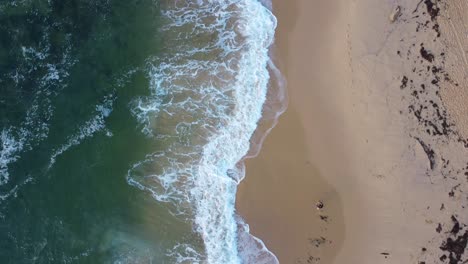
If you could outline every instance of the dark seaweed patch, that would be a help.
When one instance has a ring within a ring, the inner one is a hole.
[[[404,77],[402,78],[400,88],[403,89],[407,87],[408,79],[406,76],[402,76]]]
[[[449,264],[456,264],[461,263],[461,258],[467,246],[468,238],[468,231],[466,231],[463,235],[459,236],[455,239],[452,239],[450,236],[440,247],[440,249],[444,251],[449,252]]]
[[[425,143],[419,138],[416,138],[416,139],[419,143],[423,149],[427,156],[430,163],[430,169],[433,170],[434,170],[435,166],[435,153],[431,147]]]
[[[454,223],[454,225],[451,231],[451,233],[455,235],[458,234],[461,228],[460,229],[460,224],[456,217],[452,215],[451,218]]]
[[[436,7],[438,6],[430,0],[425,0],[424,3],[426,4],[427,12],[430,16],[432,21],[436,21],[438,14],[439,16],[440,8]]]
[[[430,62],[433,62],[435,57],[434,56],[431,52],[425,49],[424,46],[421,46],[420,51],[421,57]]]

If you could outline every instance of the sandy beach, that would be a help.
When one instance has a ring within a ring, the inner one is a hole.
[[[288,110],[280,117],[278,124],[267,137],[258,156],[246,161],[246,177],[239,187],[236,208],[250,226],[252,233],[260,238],[282,263],[421,263],[464,263],[468,258],[466,250],[468,214],[468,149],[466,127],[468,118],[466,109],[468,64],[465,58],[468,48],[466,13],[468,8],[465,0],[439,1],[435,5],[430,1],[376,1],[368,0],[346,1],[277,0],[273,2],[273,11],[278,19],[276,46],[280,69],[286,77],[289,100]],[[323,202],[323,209],[316,209],[317,202]]]

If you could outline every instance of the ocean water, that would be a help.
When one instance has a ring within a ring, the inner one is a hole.
[[[6,0],[0,3],[0,263],[277,263],[277,259],[260,240],[250,235],[248,225],[235,213],[235,197],[237,186],[244,176],[241,160],[256,142],[252,138],[263,115],[278,111],[264,108],[276,70],[268,53],[274,40],[276,22],[268,2],[254,0]]]

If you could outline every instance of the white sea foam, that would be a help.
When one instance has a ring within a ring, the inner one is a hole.
[[[10,163],[14,162],[19,158],[19,154],[22,150],[24,146],[24,142],[16,139],[12,133],[11,129],[3,129],[0,135],[0,147],[1,145],[0,152],[0,186],[3,185],[9,181],[9,177],[8,166]]]
[[[190,245],[186,244],[177,244],[168,254],[168,256],[172,257],[176,262],[177,263],[183,263],[200,264],[200,259],[202,259],[202,255],[191,247]]]
[[[259,239],[253,236],[248,232],[250,232],[249,225],[244,222],[239,216],[238,219],[238,239],[242,242],[238,244],[238,248],[240,256],[244,263],[267,264],[275,263],[279,263],[278,259],[268,250],[263,242]]]
[[[135,163],[129,171],[127,177],[129,184],[150,192],[156,200],[166,202],[174,213],[193,220],[196,230],[203,239],[206,252],[189,255],[178,247],[168,254],[178,263],[184,263],[184,259],[190,258],[192,263],[278,263],[276,258],[261,241],[250,235],[248,227],[235,215],[235,197],[237,186],[243,174],[236,165],[248,152],[251,138],[262,115],[262,107],[266,99],[269,79],[268,65],[269,61],[268,50],[273,41],[276,19],[269,10],[257,0],[210,0],[188,1],[178,0],[166,6],[163,13],[168,23],[163,29],[166,41],[170,46],[166,56],[155,58],[150,62],[151,96],[136,99],[132,106],[132,112],[140,123],[144,133],[158,141],[163,149],[147,156],[145,160]]]
[[[0,194],[0,201],[3,201],[9,198],[9,197],[16,196],[17,194],[18,189],[27,184],[33,181],[33,178],[29,177],[28,178],[19,184],[14,186],[11,190],[4,194]]]
[[[27,110],[25,118],[19,127],[15,127],[3,128],[0,137],[0,143],[1,147],[0,152],[0,185],[7,183],[9,179],[8,165],[18,160],[22,151],[25,150],[30,149],[32,140],[40,138],[45,138],[44,134],[48,134],[48,126],[39,121],[42,119],[37,117],[42,114],[43,107],[48,107],[48,103],[41,106],[42,101],[47,101],[48,99],[41,96],[47,88],[45,87],[39,87],[38,91],[35,95],[31,107]],[[32,48],[22,47],[22,52],[27,61],[33,61],[35,63],[42,61],[48,57],[47,52],[40,52]],[[16,70],[10,77],[19,86],[20,82],[26,78]],[[38,65],[30,66],[33,67],[38,67]],[[46,110],[46,116],[49,109]]]
[[[72,147],[78,145],[85,139],[92,136],[96,133],[100,131],[105,131],[107,136],[112,136],[112,133],[106,129],[105,122],[107,118],[111,113],[113,109],[112,108],[115,98],[113,95],[109,95],[104,98],[103,103],[96,106],[95,109],[95,115],[81,126],[79,127],[77,132],[68,138],[67,142],[54,151],[50,158],[50,161],[48,166],[49,170],[55,163],[57,157],[61,155]]]
[[[49,131],[49,122],[53,115],[54,110],[52,104],[52,99],[64,86],[63,79],[69,75],[68,71],[77,61],[70,58],[72,44],[62,53],[61,60],[54,64],[45,62],[51,58],[49,53],[50,47],[49,34],[45,33],[38,48],[21,46],[22,54],[26,63],[17,66],[22,68],[18,68],[13,72],[8,75],[20,89],[23,84],[23,81],[27,79],[27,75],[39,69],[43,69],[45,73],[38,82],[31,102],[22,121],[17,125],[2,129],[0,137],[0,170],[0,186],[5,183],[9,182],[10,175],[8,169],[9,165],[19,159],[22,153],[30,150],[40,142],[48,137]],[[66,36],[67,40],[70,41],[70,36]],[[15,189],[22,184],[16,185]],[[10,197],[5,194],[4,197]]]

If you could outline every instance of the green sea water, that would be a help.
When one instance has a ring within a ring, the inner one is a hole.
[[[147,58],[163,50],[163,38],[158,29],[160,22],[160,2],[152,0],[25,0],[21,1],[1,1],[0,6],[0,128],[3,138],[4,159],[16,159],[7,165],[8,176],[2,175],[4,184],[0,186],[0,257],[0,263],[122,263],[165,263],[167,251],[179,241],[187,240],[186,235],[191,233],[191,226],[176,218],[147,195],[127,183],[125,177],[130,163],[143,158],[150,148],[156,148],[153,141],[144,136],[137,128],[136,120],[131,116],[128,105],[132,98],[148,94],[148,77],[144,69]],[[56,157],[51,167],[51,157],[65,146],[69,148]],[[17,148],[8,153],[7,148]]]

